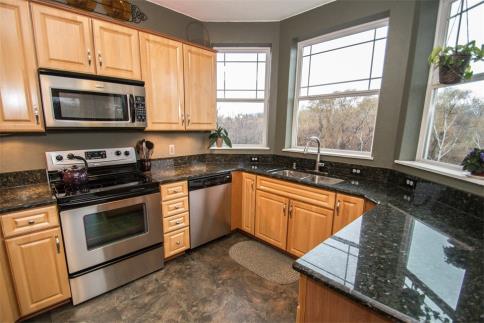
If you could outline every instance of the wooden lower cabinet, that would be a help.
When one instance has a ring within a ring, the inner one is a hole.
[[[286,250],[290,253],[299,257],[303,255],[323,241],[331,236],[333,217],[333,210],[323,208],[302,202],[291,200],[289,208],[289,218],[287,248]]]
[[[189,227],[184,228],[168,233],[164,235],[164,251],[165,259],[175,255],[180,253],[190,248]]]
[[[261,191],[256,191],[256,198],[255,229],[255,236],[279,248],[286,249],[287,227],[288,222],[287,219],[288,207],[289,199],[273,194]]]
[[[305,275],[301,275],[299,283],[299,303],[297,309],[297,314],[296,323],[312,322],[325,323],[341,322],[350,323],[358,323],[362,322],[369,323],[375,323],[392,322],[389,318],[369,308],[350,299],[341,293],[330,288],[320,282],[318,282]]]
[[[43,309],[70,298],[70,290],[68,280],[67,270],[62,239],[61,231],[59,227],[25,235],[5,240],[7,252],[9,257],[14,284],[21,317]]]
[[[365,199],[349,195],[337,193],[336,198],[336,205],[334,218],[333,225],[333,229],[332,233],[334,234],[353,221],[364,213],[364,209]]]
[[[242,178],[242,196],[241,219],[241,229],[253,235],[254,235],[255,221],[255,196],[256,192],[255,188],[256,180],[256,175],[247,173],[243,173]]]

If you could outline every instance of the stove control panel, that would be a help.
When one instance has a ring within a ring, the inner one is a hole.
[[[136,163],[136,155],[133,147],[126,147],[124,148],[114,148],[100,149],[78,150],[62,151],[50,152],[46,152],[47,167],[48,171],[61,170],[68,168],[74,165],[82,166],[84,165],[83,161],[76,159],[70,159],[66,156],[70,154],[85,158],[89,167],[93,167],[117,165],[129,164]]]

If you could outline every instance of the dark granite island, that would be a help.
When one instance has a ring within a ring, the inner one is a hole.
[[[302,273],[304,278],[318,288],[325,289],[339,297],[343,296],[356,306],[365,305],[366,311],[388,320],[442,322],[484,322],[484,258],[483,225],[479,219],[429,199],[424,199],[410,204],[401,202],[395,199],[368,212],[309,252],[294,263],[294,268]],[[334,307],[327,307],[321,303],[311,303],[306,300],[306,309],[302,304],[300,310],[306,313],[313,311],[336,311]],[[300,316],[301,323],[314,320],[314,313],[305,316],[303,312]]]

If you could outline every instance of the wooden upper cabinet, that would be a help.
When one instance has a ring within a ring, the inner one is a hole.
[[[0,132],[36,132],[44,130],[39,99],[34,43],[28,2],[21,0],[0,0],[0,107]]]
[[[333,225],[333,234],[337,232],[350,223],[363,214],[364,210],[364,199],[358,197],[342,194],[337,194],[336,199],[336,205],[334,218]]]
[[[107,76],[132,79],[141,79],[140,57],[139,46],[138,31],[134,29],[102,21],[96,19],[92,19],[93,32],[94,36],[94,42],[97,66],[97,74]]]
[[[21,315],[24,316],[43,309],[67,299],[70,298],[70,290],[68,281],[67,270],[60,228],[56,228],[43,231],[5,240],[7,250],[10,262],[16,293]]]
[[[288,222],[287,219],[288,205],[289,199],[273,194],[260,191],[256,191],[256,205],[255,228],[255,236],[281,249],[286,249],[287,227]]]
[[[94,48],[92,38],[91,19],[85,16],[79,15],[62,10],[36,4],[32,4],[32,10],[34,31],[36,43],[38,62],[40,67],[85,73],[95,74]]]
[[[184,117],[184,94],[183,71],[183,46],[181,42],[174,41],[147,33],[139,32],[140,46],[142,79],[145,81],[147,116],[147,126],[146,130],[185,130]]]
[[[255,193],[256,175],[247,173],[242,173],[242,192],[241,229],[251,234],[254,234],[255,208]]]
[[[184,70],[185,98],[186,130],[210,130],[215,129],[216,125],[216,53],[188,45],[183,44],[184,56]]]
[[[333,219],[333,210],[323,208],[306,203],[291,200],[289,208],[289,223],[288,232],[287,251],[299,257],[303,255],[323,241],[331,236]]]

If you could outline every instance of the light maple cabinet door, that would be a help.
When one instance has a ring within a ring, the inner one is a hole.
[[[56,228],[43,231],[5,240],[7,251],[9,257],[13,279],[20,311],[22,316],[35,312],[70,298],[70,292],[64,250],[60,228]]]
[[[289,207],[289,221],[288,232],[287,251],[299,257],[303,255],[323,241],[331,236],[333,219],[333,210],[323,208],[306,203],[291,200]]]
[[[28,2],[21,0],[0,0],[0,132],[38,132],[44,130],[39,99],[38,80],[37,76],[34,43]]]
[[[255,236],[281,249],[286,249],[287,228],[288,222],[287,216],[289,199],[277,195],[260,191],[256,191],[256,204],[255,227]]]
[[[132,79],[141,79],[140,57],[138,31],[127,27],[94,19],[92,19],[93,33],[98,75]]]
[[[94,48],[93,44],[91,24],[91,19],[85,16],[79,15],[62,10],[36,4],[32,4],[32,8],[33,24],[36,44],[38,63],[40,67],[85,73],[95,74]]]
[[[216,53],[188,45],[183,45],[184,55],[184,73],[185,95],[186,130],[210,130],[215,129],[216,125]]]
[[[141,68],[143,82],[145,81],[147,116],[147,125],[146,130],[158,131],[163,130],[185,130],[184,117],[184,94],[183,71],[183,47],[182,43],[146,33],[139,32],[140,42]]]
[[[241,222],[241,229],[253,235],[254,235],[255,209],[255,193],[256,175],[247,173],[242,173],[242,199]]]
[[[333,229],[332,233],[334,234],[363,214],[364,210],[364,200],[365,199],[349,195],[341,194],[337,194],[336,199],[336,207],[334,212]]]

